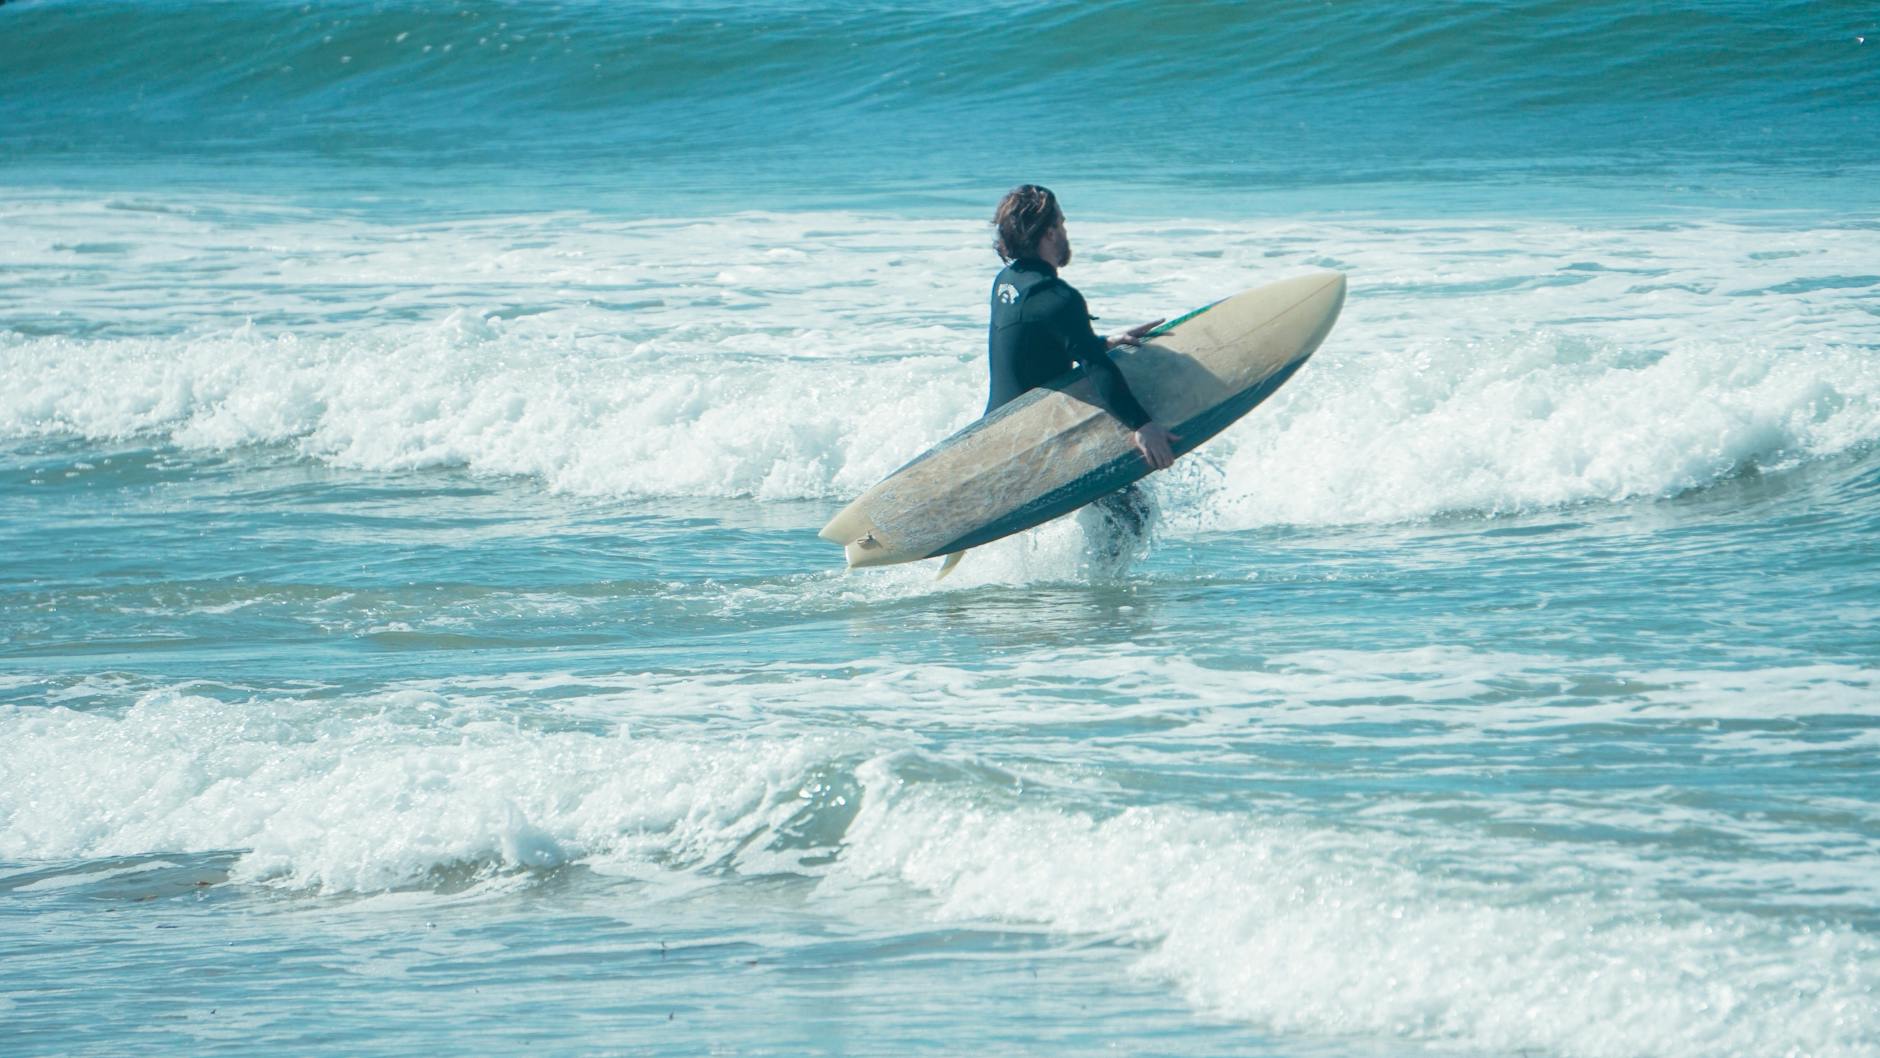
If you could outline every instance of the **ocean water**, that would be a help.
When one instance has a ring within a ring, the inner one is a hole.
[[[1856,1058],[1880,1053],[1880,206],[1880,19],[1857,3],[1008,3],[9,2],[0,15],[0,1055],[1264,1055],[1276,1058]],[[1150,484],[1160,520],[1127,565],[1102,562],[1074,519],[978,549],[943,583],[931,563],[848,574],[816,530],[844,502],[980,412],[991,205],[1024,179],[1061,193],[1078,257],[1066,273],[1113,329],[1316,268],[1349,276],[1345,315],[1314,359],[1265,406]]]

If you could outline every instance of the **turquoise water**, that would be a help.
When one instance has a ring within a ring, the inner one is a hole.
[[[1857,5],[1339,4],[1278,14],[1236,5],[409,4],[25,3],[0,5],[0,1054],[685,1055],[1862,1056],[1880,1049],[1880,217],[1874,208],[1880,23]],[[1351,279],[1345,317],[1309,365],[1253,415],[1153,482],[1158,528],[1126,569],[1099,562],[1073,519],[976,550],[941,584],[931,564],[849,574],[815,531],[845,501],[980,411],[990,205],[1019,179],[1052,184],[1070,212],[1075,281],[1109,326],[1167,315],[1268,280],[1333,267]]]

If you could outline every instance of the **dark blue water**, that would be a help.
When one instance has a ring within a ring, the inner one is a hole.
[[[1873,114],[1880,99],[1879,23],[1870,7],[1852,3],[1465,3],[1431,9],[1380,1],[1285,8],[1246,4],[1020,3],[965,9],[953,4],[254,3],[25,3],[0,12],[1,123],[10,167],[57,166],[63,174],[125,164],[155,174],[178,166],[205,180],[307,179],[398,186],[493,183],[509,194],[579,196],[602,192],[643,204],[947,203],[1042,174],[1055,182],[1153,184],[1176,199],[1272,189],[1464,184],[1501,202],[1527,187],[1592,182],[1667,195],[1749,193],[1764,174],[1846,200],[1880,163]]]

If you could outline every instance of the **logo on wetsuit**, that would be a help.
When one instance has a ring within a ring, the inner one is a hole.
[[[1019,296],[1019,291],[1015,286],[1009,283],[1001,283],[998,287],[996,293],[999,301],[1005,304],[1015,304]]]

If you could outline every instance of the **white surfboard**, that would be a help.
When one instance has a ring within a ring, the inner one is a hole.
[[[883,565],[954,554],[1056,518],[1146,475],[1150,469],[1130,441],[1130,430],[1096,403],[1095,388],[1079,369],[1017,398],[936,445],[870,489],[833,518],[819,535],[844,547],[850,568]],[[1175,454],[1182,455],[1222,431],[1282,385],[1320,345],[1342,308],[1346,285],[1341,273],[1323,272],[1259,287],[1192,312],[1159,328],[1139,349],[1117,349],[1111,354],[1142,407],[1179,438]]]

